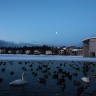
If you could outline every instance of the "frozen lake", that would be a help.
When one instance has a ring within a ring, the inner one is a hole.
[[[52,55],[24,55],[26,54],[22,55],[10,54],[0,54],[0,60],[59,60],[70,61],[74,60],[72,61],[85,61],[92,62],[96,62],[96,58],[92,58],[80,56],[66,56]]]

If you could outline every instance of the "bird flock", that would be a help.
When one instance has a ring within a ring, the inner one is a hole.
[[[56,82],[56,86],[57,86],[64,92],[66,91],[63,91],[69,88],[69,87],[67,86],[72,85],[75,91],[74,91],[77,96],[81,96],[81,95],[86,93],[87,94],[85,91],[88,89],[90,90],[90,86],[94,86],[91,83],[92,80],[95,81],[96,75],[96,70],[95,72],[96,66],[96,64],[92,62],[85,62],[73,61],[73,60],[69,62],[67,61],[1,61],[0,64],[0,70],[1,70],[0,74],[2,74],[3,73],[4,75],[9,68],[9,73],[6,74],[8,74],[11,76],[15,76],[16,72],[16,69],[14,72],[14,68],[16,67],[18,71],[18,68],[20,72],[18,73],[22,74],[22,72],[26,73],[27,75],[24,77],[28,77],[26,76],[30,74],[27,74],[29,71],[35,79],[36,77],[36,82],[40,83],[41,85],[44,84],[44,85],[48,83],[49,79],[50,78],[51,78],[50,80],[53,80],[51,81]],[[0,83],[1,85],[4,79],[4,77],[2,77],[2,75],[0,77]],[[26,82],[29,83],[31,82],[28,82],[28,78],[26,78]],[[14,66],[13,68],[11,67],[8,68],[8,66]],[[14,62],[17,62],[15,65]],[[11,80],[10,82],[8,82],[10,85]],[[94,89],[93,90],[94,92]]]

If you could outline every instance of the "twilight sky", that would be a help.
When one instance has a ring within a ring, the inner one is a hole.
[[[44,44],[63,45],[74,45],[82,42],[82,40],[91,36],[96,36],[96,0],[0,0],[0,38],[1,40],[12,41],[17,43],[22,42],[40,44]]]

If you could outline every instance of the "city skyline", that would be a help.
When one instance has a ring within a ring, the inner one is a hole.
[[[90,1],[92,0],[1,0],[0,3],[0,38],[1,40],[10,41],[17,43],[23,42],[27,43],[36,44],[58,45],[75,45],[81,43],[83,39],[87,38],[91,36],[96,36],[96,27],[95,29],[96,23],[96,1],[94,0]]]

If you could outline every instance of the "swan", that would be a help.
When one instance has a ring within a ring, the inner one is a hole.
[[[22,79],[18,79],[14,81],[9,83],[9,85],[14,85],[12,86],[19,85],[24,85],[28,83],[26,82],[28,81],[24,80],[24,71],[22,74]]]
[[[89,75],[88,77],[84,77],[80,78],[83,79],[81,80],[88,83],[89,81],[90,83],[90,79],[91,79]]]

